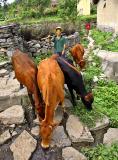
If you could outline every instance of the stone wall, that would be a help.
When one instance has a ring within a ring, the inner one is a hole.
[[[16,24],[13,24],[5,26],[0,26],[0,49],[1,53],[0,51],[1,55],[6,49],[7,56],[8,55],[9,57],[15,48],[19,48],[19,49],[23,50],[23,40],[21,36],[20,29],[20,25]]]
[[[41,53],[54,52],[54,44],[53,42],[49,43],[49,40],[47,38],[43,38],[39,40],[36,40],[24,41],[25,49],[28,51],[26,52],[32,53],[30,54],[34,56],[38,53]],[[74,34],[67,36],[64,37],[67,39],[67,43],[68,47],[69,48],[79,42],[80,38],[79,40],[79,34],[80,33],[76,32]]]
[[[22,30],[20,25],[16,24],[10,24],[12,25],[2,26],[0,28],[0,54],[7,54],[10,58],[15,48],[19,48],[21,51],[25,51],[25,52],[29,53],[34,56],[38,53],[47,53],[49,51],[54,52],[54,46],[53,42],[49,43],[47,38],[43,38],[42,35],[43,37],[42,33],[44,33],[46,29],[44,26],[44,31],[39,29],[38,33],[41,33],[39,38],[38,36],[33,37],[31,36],[30,38],[29,26],[27,31],[26,29],[24,34],[22,34]],[[64,34],[68,42],[68,46],[70,47],[75,44],[79,42],[79,36],[78,32],[74,32],[73,34],[67,36]],[[34,32],[36,28],[36,32],[37,31],[37,27],[34,27]],[[45,36],[46,36],[49,34],[47,33]],[[29,39],[26,38],[29,36]],[[71,30],[72,29],[68,30],[71,31]]]

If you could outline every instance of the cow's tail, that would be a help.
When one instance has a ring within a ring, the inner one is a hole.
[[[47,78],[44,85],[43,86],[43,92],[42,90],[43,94],[43,99],[45,102],[46,106],[50,106],[50,102],[51,98],[54,98],[52,97],[51,97],[53,92],[53,88],[54,90],[53,86],[54,87],[52,82],[53,82],[52,76],[50,73],[47,77]]]

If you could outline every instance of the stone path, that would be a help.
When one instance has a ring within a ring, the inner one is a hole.
[[[84,146],[91,146],[95,145],[103,140],[104,135],[107,131],[109,124],[109,119],[105,117],[102,122],[97,122],[95,127],[91,129],[87,128],[82,122],[80,122],[79,118],[74,115],[70,114],[70,111],[72,107],[72,104],[68,98],[65,99],[66,112],[64,115],[61,107],[58,107],[55,114],[55,119],[61,122],[60,126],[56,127],[52,134],[52,138],[50,146],[52,146],[47,150],[43,150],[40,145],[41,139],[39,134],[40,128],[38,119],[34,120],[31,117],[32,114],[29,100],[28,98],[26,89],[19,90],[19,84],[16,79],[14,79],[14,72],[7,72],[3,75],[3,71],[0,77],[0,134],[0,160],[72,160],[86,160],[86,157],[79,152],[79,149]],[[105,137],[104,143],[107,143],[109,135],[109,132],[113,132],[110,129]],[[32,121],[32,124],[29,128],[29,122],[27,117],[30,117]],[[110,142],[110,143],[116,138],[113,137]]]

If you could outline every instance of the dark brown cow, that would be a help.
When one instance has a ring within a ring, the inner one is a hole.
[[[45,118],[42,122],[41,125],[40,134],[42,138],[41,146],[44,148],[48,148],[50,143],[51,136],[54,126],[58,124],[52,119],[54,119],[54,115],[55,109],[56,108],[58,104],[63,104],[64,98],[64,89],[63,91],[64,85],[64,77],[63,73],[60,68],[57,62],[51,56],[51,58],[43,60],[39,65],[38,68],[38,73],[37,77],[38,85],[42,94],[43,99],[45,103]]]
[[[70,49],[71,54],[73,58],[77,65],[78,64],[79,65],[82,70],[85,66],[85,60],[83,59],[84,53],[84,47],[80,44],[76,44],[75,46]]]
[[[13,54],[12,59],[12,63],[15,74],[15,76],[20,83],[21,84],[27,87],[28,94],[30,99],[31,103],[32,104],[34,113],[35,113],[35,107],[37,111],[39,116],[41,117],[39,118],[44,118],[42,104],[40,103],[42,103],[40,91],[39,91],[37,83],[37,71],[38,71],[36,66],[31,58],[26,54],[21,52],[20,50],[16,49],[14,53]],[[34,96],[34,101],[32,95],[32,93]]]

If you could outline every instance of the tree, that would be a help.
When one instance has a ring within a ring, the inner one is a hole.
[[[65,20],[71,20],[74,24],[77,18],[77,2],[79,1],[75,0],[60,0],[59,5],[59,15]]]
[[[6,17],[6,13],[7,5],[7,0],[0,0],[0,4],[4,7],[3,8],[4,17]]]

